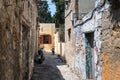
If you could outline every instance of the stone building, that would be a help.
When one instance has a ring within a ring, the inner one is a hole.
[[[40,28],[39,35],[40,33],[39,37],[40,45],[39,45],[42,49],[43,47],[45,51],[51,51],[54,46],[54,39],[55,27],[55,23],[40,23]]]
[[[74,54],[74,39],[73,28],[74,30],[73,26],[73,22],[72,18],[73,20],[72,13],[76,11],[75,10],[76,0],[72,1],[74,0],[65,0],[65,47],[66,45],[65,50],[65,56],[68,66],[69,64],[72,69],[74,68],[74,56],[73,58]]]
[[[36,53],[37,45],[37,39],[36,41],[37,35],[37,26],[36,22],[37,14],[37,8],[35,0],[0,0],[0,80],[30,80],[32,72],[33,66],[34,54]]]
[[[75,13],[79,12],[78,16],[76,19],[76,14],[72,19],[71,23],[73,23],[73,30],[70,32],[72,33],[74,38],[73,40],[74,46],[71,46],[74,48],[74,52],[68,53],[65,54],[70,54],[66,56],[67,58],[71,54],[73,54],[73,58],[69,58],[73,60],[71,63],[76,73],[80,75],[81,79],[85,79],[102,80],[119,80],[120,73],[119,64],[120,49],[119,48],[119,36],[120,20],[119,22],[120,17],[119,15],[120,10],[118,9],[110,12],[110,9],[108,1],[104,0],[96,0],[95,2],[94,0],[95,6],[95,8],[92,2],[92,4],[88,4],[92,6],[91,9],[83,15],[82,15],[79,11],[75,12]],[[70,22],[70,17],[68,20],[66,17],[65,21],[66,19],[65,28],[66,26],[66,30],[68,26],[69,28],[69,26],[67,22]],[[67,41],[66,45],[70,45],[71,44]],[[70,49],[69,48],[69,46],[67,46],[66,50]],[[67,61],[71,61],[72,60],[67,59]],[[81,3],[84,5],[84,2]],[[67,34],[67,30],[66,31],[66,36]],[[66,16],[70,16],[69,14]],[[79,7],[80,8],[82,8],[83,7]],[[70,8],[69,8],[67,9],[72,9]],[[80,9],[79,10],[83,10],[81,9]],[[67,0],[69,1],[71,0]],[[78,8],[77,6],[77,10]],[[74,61],[73,59],[74,57]]]
[[[75,67],[75,41],[74,30],[74,26],[81,22],[82,17],[94,8],[94,4],[95,0],[65,0],[65,45],[66,47],[65,52],[65,56],[68,66],[69,64],[72,69],[76,68]]]

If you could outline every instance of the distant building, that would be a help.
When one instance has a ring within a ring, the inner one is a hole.
[[[55,44],[54,49],[55,47],[54,51],[55,49],[55,54],[60,55],[64,58],[65,54],[64,56],[65,45],[64,47],[65,43],[65,38],[64,34],[65,36],[64,32],[64,28],[56,28],[56,30],[54,36],[54,46]]]
[[[55,23],[40,23],[40,30],[39,35],[40,33],[39,38],[40,45],[39,45],[42,49],[43,47],[45,51],[51,51],[51,50],[54,46],[54,39],[55,27]]]

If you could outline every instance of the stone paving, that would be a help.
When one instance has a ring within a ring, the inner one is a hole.
[[[35,64],[35,65],[32,78],[31,80],[80,80],[79,77],[76,76],[65,63],[62,62],[56,55],[52,55],[52,54],[47,52],[46,54],[45,52],[45,60],[43,64]]]

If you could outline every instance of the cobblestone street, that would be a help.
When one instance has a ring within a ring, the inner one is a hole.
[[[60,60],[56,55],[52,55],[51,53],[45,53],[45,60],[43,64],[35,64],[34,70],[32,78],[32,80],[80,80],[70,69],[67,65]]]

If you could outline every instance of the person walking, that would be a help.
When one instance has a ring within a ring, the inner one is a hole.
[[[55,53],[54,52],[54,48],[52,48],[52,52],[53,56]]]

